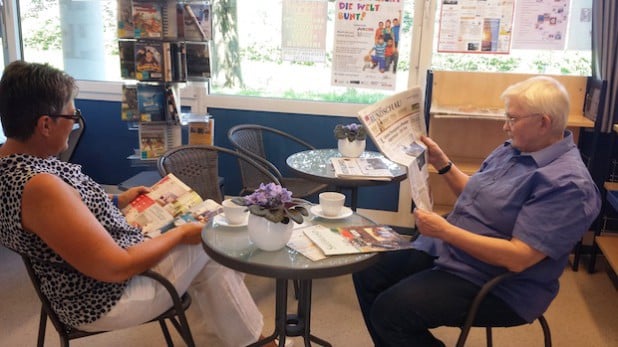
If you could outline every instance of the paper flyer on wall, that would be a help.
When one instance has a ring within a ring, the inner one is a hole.
[[[322,63],[326,61],[326,38],[327,28],[328,4],[328,0],[283,0],[282,5],[282,28],[281,33],[282,37],[281,42],[282,59],[286,61],[299,62],[317,62]]]
[[[565,46],[568,22],[569,18],[569,0],[557,0],[541,2],[536,0],[521,0],[516,2],[517,21],[513,35],[512,49],[524,49],[563,50]]]
[[[403,92],[393,95],[363,109],[358,112],[358,117],[366,128],[368,133],[381,152],[389,159],[408,168],[408,179],[411,189],[412,198],[417,206],[427,210],[432,210],[432,202],[429,189],[426,155],[426,147],[420,140],[420,135],[426,135],[426,129],[424,117],[421,111],[422,94],[421,88],[417,86]]]
[[[438,52],[489,53],[508,54],[510,50],[513,22],[514,0],[469,1],[445,0],[441,4],[440,23],[438,37]]]
[[[397,47],[402,19],[403,1],[390,2],[365,0],[365,1],[336,1],[335,28],[331,84],[337,86],[378,89],[395,90],[396,68],[398,61]]]

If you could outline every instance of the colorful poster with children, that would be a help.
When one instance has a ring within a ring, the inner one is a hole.
[[[332,76],[331,77],[332,85],[360,88],[395,90],[395,86],[398,58],[399,54],[397,50],[402,19],[403,1],[337,1],[336,5]]]

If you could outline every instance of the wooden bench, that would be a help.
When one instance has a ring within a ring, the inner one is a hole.
[[[616,274],[618,271],[618,234],[604,234],[596,237],[596,241],[597,245],[602,252],[609,267],[607,270],[608,274],[612,280],[612,282],[618,291],[618,277]]]

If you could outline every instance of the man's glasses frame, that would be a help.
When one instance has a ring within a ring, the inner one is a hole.
[[[507,113],[504,114],[505,118],[505,122],[511,127],[519,120],[521,119],[533,117],[543,115],[540,113],[536,113],[523,116],[517,116]]]
[[[73,115],[61,114],[49,114],[48,116],[52,118],[61,118],[70,119],[74,121],[74,123],[79,123],[80,119],[82,118],[82,114],[80,110],[81,109],[75,109],[75,111]]]

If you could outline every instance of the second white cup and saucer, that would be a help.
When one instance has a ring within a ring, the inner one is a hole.
[[[245,206],[235,204],[231,199],[227,199],[222,202],[223,209],[223,213],[219,214],[214,217],[214,221],[218,224],[223,226],[232,227],[237,227],[246,226],[248,223],[248,219],[249,213],[247,207]]]
[[[319,205],[315,205],[310,208],[311,213],[316,216],[321,218],[328,219],[341,219],[346,218],[352,215],[353,211],[349,208],[344,205],[345,199],[345,195],[340,193],[334,192],[324,192],[319,194]]]

